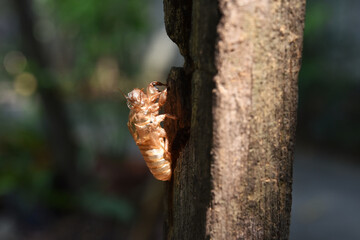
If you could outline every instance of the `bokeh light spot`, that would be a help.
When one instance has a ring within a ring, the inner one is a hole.
[[[19,75],[15,78],[14,85],[14,89],[17,94],[24,96],[30,96],[36,91],[37,85],[37,81],[35,77],[35,76],[30,73],[29,73],[26,72]]]
[[[13,51],[9,52],[5,55],[3,63],[5,68],[8,73],[14,75],[22,73],[26,67],[27,61],[26,57],[19,51]]]

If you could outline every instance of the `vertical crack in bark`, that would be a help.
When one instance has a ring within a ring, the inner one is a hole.
[[[169,120],[165,121],[165,125],[171,145],[172,157],[175,161],[178,157],[180,152],[188,141],[190,132],[191,110],[191,80],[193,69],[193,63],[189,53],[189,41],[191,29],[191,20],[192,0],[164,0],[165,25],[168,36],[178,45],[180,52],[183,56],[185,61],[183,68],[175,67],[172,68],[168,76],[167,83],[169,88],[167,104],[165,106],[165,111],[177,117],[177,121]]]
[[[189,41],[191,29],[192,0],[164,0],[165,25],[168,36],[178,45],[180,52],[183,56],[185,61],[183,68],[175,67],[171,69],[167,79],[168,89],[168,99],[166,105],[164,106],[165,112],[173,115],[177,117],[177,121],[170,120],[165,121],[164,126],[169,138],[170,146],[170,150],[172,157],[172,164],[173,176],[171,181],[167,186],[167,203],[166,201],[167,218],[165,225],[166,234],[168,239],[172,239],[174,232],[174,197],[175,188],[179,186],[174,181],[179,174],[175,169],[182,169],[178,166],[183,156],[179,157],[189,140],[190,134],[191,112],[191,81],[193,70],[193,62],[189,54]]]

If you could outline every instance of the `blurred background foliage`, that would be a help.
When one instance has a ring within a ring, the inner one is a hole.
[[[353,25],[360,22],[358,15],[359,5],[358,1],[329,1],[315,0],[307,2],[307,7],[304,38],[303,63],[299,78],[299,101],[297,138],[304,144],[320,146],[324,149],[359,156],[360,150],[360,106],[360,83],[359,32]]]
[[[131,139],[126,126],[128,110],[120,91],[126,92],[135,87],[145,87],[148,82],[155,80],[165,81],[166,75],[172,65],[181,66],[182,60],[175,45],[167,38],[163,24],[162,2],[158,0],[77,0],[2,0],[0,4],[0,217],[0,239],[92,239],[121,239],[160,239],[162,230],[161,213],[163,186],[150,176],[139,152]],[[351,0],[341,1],[308,0],[307,9],[302,70],[299,79],[298,145],[343,155],[359,156],[360,136],[360,101],[359,40],[360,36],[355,26],[360,20],[357,13],[360,5]]]
[[[141,156],[131,138],[126,126],[128,110],[120,90],[126,92],[137,86],[144,86],[156,76],[163,77],[177,57],[176,47],[167,38],[163,30],[161,1],[127,0],[81,0],[77,1],[33,0],[5,0],[0,3],[0,110],[0,239],[88,239],[82,230],[97,235],[99,239],[117,239],[121,236],[137,236],[137,227],[144,202],[154,209],[158,209],[162,194],[162,185],[151,179]],[[157,62],[157,57],[148,49],[153,49],[153,38],[159,38],[159,33],[171,52],[165,55],[168,66],[158,65],[158,74],[146,74],[146,62]],[[162,220],[157,210],[153,215],[150,226]],[[148,232],[144,231],[146,237],[156,233],[152,226]],[[57,229],[67,228],[66,234]]]

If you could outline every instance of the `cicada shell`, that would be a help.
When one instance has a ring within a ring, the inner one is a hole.
[[[161,91],[155,86],[164,86],[166,85],[159,82],[151,82],[146,89],[146,93],[141,89],[136,88],[125,96],[127,100],[127,104],[130,110],[128,125],[131,134],[140,150],[143,157],[150,171],[157,180],[167,181],[171,179],[171,156],[169,150],[169,142],[165,131],[160,124],[166,117],[174,119],[176,118],[167,114],[159,114],[160,108],[165,104],[167,95],[167,89]]]

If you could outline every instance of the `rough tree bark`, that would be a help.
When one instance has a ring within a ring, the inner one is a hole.
[[[251,1],[245,0],[230,1],[226,0],[164,0],[165,23],[168,35],[178,46],[185,59],[184,68],[172,68],[168,79],[169,89],[169,101],[164,110],[177,116],[179,120],[176,124],[171,120],[165,123],[172,145],[174,176],[168,187],[166,234],[168,239],[287,239],[289,234],[291,202],[292,167],[297,101],[297,79],[300,68],[305,9],[305,0],[272,1],[268,0]]]

